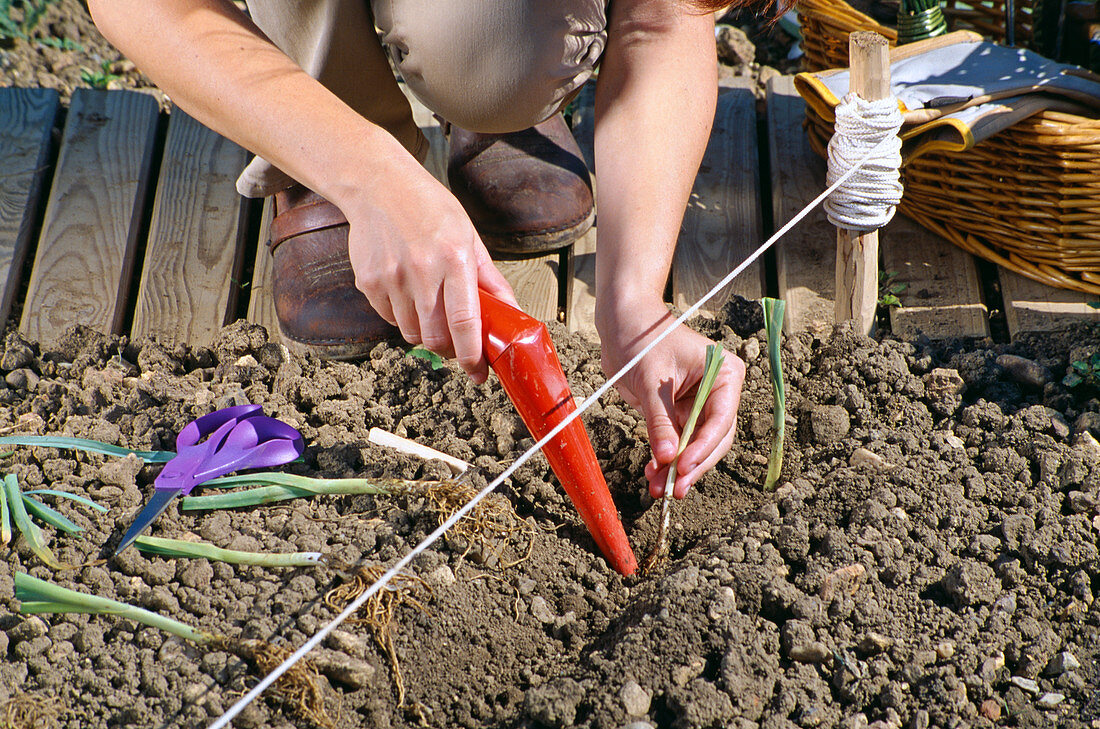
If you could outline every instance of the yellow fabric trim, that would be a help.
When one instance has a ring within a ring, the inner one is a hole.
[[[961,147],[954,143],[949,143],[953,147],[952,151],[961,151],[972,148],[976,142],[971,128],[961,120],[956,118],[941,118],[930,122],[903,130],[899,133],[899,137],[904,141],[912,138],[939,127],[949,126],[955,129],[965,142]]]
[[[834,108],[840,103],[840,99],[835,96],[832,92],[813,72],[803,72],[796,75],[794,80],[795,88],[802,97],[813,109],[819,116],[831,122],[835,122]]]

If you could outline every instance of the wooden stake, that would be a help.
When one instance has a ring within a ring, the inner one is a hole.
[[[863,233],[837,228],[836,294],[835,317],[837,322],[853,319],[858,330],[865,334],[870,333],[873,325],[878,295],[878,230]],[[867,101],[880,100],[890,95],[889,45],[883,36],[867,30],[850,33],[849,49],[850,67],[850,89]]]

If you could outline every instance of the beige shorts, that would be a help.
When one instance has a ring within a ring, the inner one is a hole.
[[[427,145],[412,119],[411,109],[399,87],[393,69],[426,106],[449,122],[474,131],[497,133],[522,130],[550,117],[583,85],[593,72],[606,43],[606,0],[371,0],[247,0],[252,18],[271,40],[303,68],[364,117],[388,130],[419,160],[427,153]],[[238,178],[238,190],[247,197],[264,197],[289,186],[294,180],[257,156]]]

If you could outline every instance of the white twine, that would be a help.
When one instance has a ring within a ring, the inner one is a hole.
[[[867,232],[883,227],[891,220],[902,196],[903,188],[900,181],[901,141],[897,135],[904,121],[895,96],[877,101],[867,101],[849,92],[835,109],[835,130],[828,146],[828,184],[855,168],[857,160],[867,159],[868,150],[879,150],[844,186],[839,188],[825,201],[824,206],[829,221],[835,226],[849,230]]]
[[[844,184],[890,140],[884,140],[879,146],[873,148],[834,181],[820,194],[674,321],[598,389],[521,456],[499,476],[488,484],[463,506],[388,570],[370,587],[346,606],[344,610],[274,669],[215,721],[207,729],[222,729],[249,704],[303,657],[324,640],[330,633],[396,576],[417,556],[426,550],[537,452],[591,406],[658,344],[698,311],[703,305],[733,280],[837,189]]]

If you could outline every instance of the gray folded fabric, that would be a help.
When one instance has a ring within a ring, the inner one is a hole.
[[[1051,109],[1095,117],[1100,115],[1100,76],[1070,64],[1056,63],[1027,50],[1001,46],[984,40],[974,32],[962,31],[891,49],[891,92],[896,95],[905,121],[900,137],[904,140],[907,160],[931,150],[961,151],[1037,112]],[[800,95],[824,118],[832,121],[834,107],[849,90],[849,69],[835,69],[797,75],[795,82]]]

